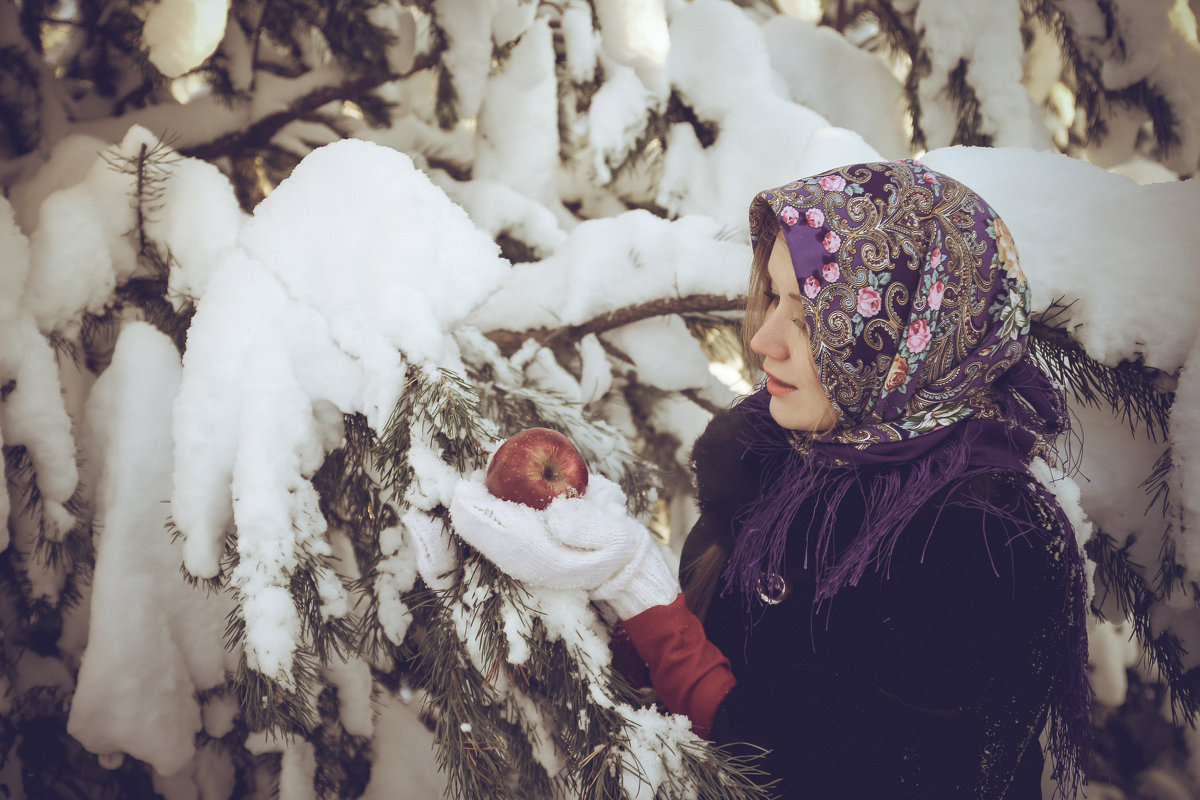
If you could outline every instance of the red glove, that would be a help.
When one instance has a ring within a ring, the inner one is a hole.
[[[671,604],[654,606],[624,621],[623,625],[638,653],[649,668],[651,682],[660,699],[670,712],[685,715],[691,720],[694,733],[707,738],[718,705],[736,684],[728,659],[707,639],[700,621],[686,606],[681,593]]]

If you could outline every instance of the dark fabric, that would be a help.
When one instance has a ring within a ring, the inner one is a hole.
[[[778,605],[762,605],[748,613],[742,594],[715,590],[704,618],[706,634],[729,658],[738,684],[719,705],[710,736],[720,742],[745,741],[771,749],[766,768],[781,781],[781,798],[797,798],[999,798],[1039,800],[1043,759],[1038,741],[1053,696],[1069,670],[1073,628],[1071,579],[1062,566],[1064,540],[1059,530],[1030,536],[1030,522],[1053,526],[1053,514],[1037,520],[1007,520],[983,509],[998,506],[1028,507],[1032,490],[1025,475],[999,472],[975,477],[926,503],[898,536],[885,572],[871,572],[818,609],[814,608],[815,580],[802,555],[816,508],[801,507],[791,528],[784,572],[789,592]],[[738,445],[738,415],[719,415],[692,452],[702,517],[683,547],[684,567],[712,543],[732,550],[738,513],[755,498],[772,466]],[[834,547],[846,548],[861,530],[864,492],[852,488],[837,508]]]

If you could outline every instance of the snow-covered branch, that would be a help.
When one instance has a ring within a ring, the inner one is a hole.
[[[602,313],[584,323],[553,328],[541,328],[524,331],[496,330],[488,331],[486,336],[498,344],[504,355],[511,355],[529,339],[545,346],[549,346],[557,342],[576,342],[589,335],[602,333],[643,320],[669,315],[710,313],[738,311],[744,307],[745,299],[740,297],[731,298],[721,295],[692,295],[684,297],[657,299]]]

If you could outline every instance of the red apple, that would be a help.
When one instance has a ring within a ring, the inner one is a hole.
[[[501,499],[519,503],[538,509],[545,509],[559,495],[579,496],[585,493],[588,485],[588,469],[583,457],[568,438],[557,431],[545,428],[529,428],[515,434],[502,443],[491,459],[484,484],[491,494]]]

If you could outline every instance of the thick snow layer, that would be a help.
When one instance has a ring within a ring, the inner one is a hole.
[[[236,527],[239,563],[232,578],[244,601],[247,659],[264,674],[288,684],[300,623],[288,589],[288,576],[305,556],[329,556],[325,523],[309,478],[341,437],[341,414],[362,412],[377,431],[382,429],[403,388],[407,361],[454,364],[455,350],[447,335],[508,273],[495,245],[401,153],[364,142],[344,141],[313,152],[256,211],[228,257],[212,274],[191,326],[174,422],[176,481],[170,510],[184,538],[184,564],[197,577],[216,576],[230,523]]]
[[[127,753],[150,764],[162,775],[172,775],[190,761],[202,719],[195,692],[221,684],[235,664],[222,645],[228,602],[191,587],[179,572],[180,548],[166,532],[172,479],[171,411],[181,375],[178,353],[169,339],[146,323],[133,323],[121,333],[112,361],[89,395],[84,443],[86,457],[98,467],[95,495],[98,534],[89,636],[68,723],[69,733],[96,754]]]
[[[762,27],[772,67],[784,78],[792,100],[820,114],[832,124],[857,132],[885,158],[902,158],[909,154],[908,134],[904,125],[906,102],[903,85],[883,57],[854,46],[831,28],[800,19],[783,15],[770,18]],[[864,97],[872,97],[872,102],[863,102]]]
[[[147,48],[149,60],[167,77],[177,77],[199,66],[214,53],[224,34],[230,0],[159,0],[149,10],[142,31],[142,44]]]
[[[587,116],[588,144],[593,153],[593,165],[598,183],[607,184],[611,179],[611,170],[630,157],[645,131],[651,111],[662,111],[663,101],[646,88],[633,69],[616,62],[605,62],[606,79],[592,99]]]
[[[673,214],[705,214],[736,230],[744,230],[748,201],[757,191],[846,163],[879,159],[879,154],[856,133],[832,127],[821,115],[776,94],[764,33],[737,6],[718,0],[697,0],[678,11],[671,20],[672,47],[667,66],[672,84],[702,121],[716,125],[716,142],[704,149],[691,126],[680,122],[671,127],[656,202]]]
[[[137,267],[134,240],[125,235],[136,226],[133,202],[135,175],[115,168],[108,162],[136,158],[142,146],[153,147],[157,141],[146,129],[132,128],[110,159],[95,157],[84,179],[75,185],[51,193],[42,204],[37,228],[31,235],[32,259],[24,303],[32,312],[41,330],[48,333],[76,322],[83,311],[101,312],[117,285],[129,277]]]
[[[420,704],[406,688],[399,696],[387,692],[378,699],[378,719],[375,736],[372,741],[373,763],[370,781],[363,796],[363,800],[394,800],[401,786],[405,800],[441,800],[446,787],[446,778],[437,771],[434,760],[434,735],[424,727],[419,718]]]
[[[18,225],[28,235],[38,227],[42,202],[53,192],[73,186],[83,180],[96,162],[97,158],[108,146],[107,142],[95,137],[83,135],[71,135],[62,139],[55,144],[45,162],[26,180],[14,186],[10,194]]]
[[[601,314],[666,297],[686,297],[693,294],[709,294],[735,298],[744,293],[749,246],[721,238],[722,230],[713,220],[697,216],[668,221],[643,211],[632,211],[617,217],[581,222],[553,255],[541,261],[514,265],[510,277],[469,319],[482,330],[526,330],[579,324]]]
[[[989,135],[994,146],[1021,146],[1050,149],[1050,138],[1022,83],[1023,44],[1021,37],[1021,12],[1018,0],[995,0],[986,4],[966,4],[953,0],[925,0],[917,7],[915,25],[920,32],[930,61],[930,69],[918,85],[923,129],[926,134],[927,147],[947,146],[956,127],[956,106],[949,80],[952,73],[963,69],[962,81],[977,101],[982,133]]]
[[[479,112],[476,140],[476,157],[473,175],[478,178],[499,181],[550,208],[558,205],[555,178],[558,159],[558,105],[554,47],[548,23],[539,19],[522,37],[510,54],[502,70],[488,79],[483,102]]]
[[[599,22],[604,50],[608,56],[618,62],[634,68],[642,82],[658,95],[664,94],[663,68],[671,47],[671,41],[663,0],[596,0],[594,7]]]
[[[25,446],[36,473],[37,488],[41,496],[48,536],[56,540],[74,524],[64,505],[74,493],[78,481],[72,425],[64,403],[55,355],[49,342],[39,331],[25,295],[32,260],[30,243],[16,226],[12,206],[0,197],[0,390],[4,393],[0,406],[0,443],[7,447]],[[9,500],[7,486],[0,494],[0,511],[22,508]],[[8,546],[9,532],[7,526],[0,536],[0,550]]]
[[[146,226],[147,235],[159,242],[170,252],[172,259],[169,280],[169,294],[176,303],[185,298],[194,301],[202,295],[212,271],[230,252],[247,217],[238,204],[232,186],[224,175],[211,164],[193,159],[184,159],[173,165],[163,188],[160,206],[171,213],[153,214]],[[204,225],[195,224],[198,219],[204,219]]]

